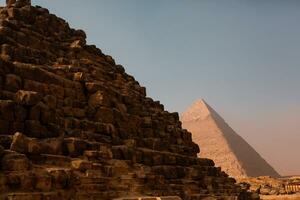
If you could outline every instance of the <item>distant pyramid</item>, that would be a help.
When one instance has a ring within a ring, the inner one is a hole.
[[[214,160],[217,166],[219,166],[230,175],[234,177],[242,177],[249,176],[253,177],[260,176],[264,176],[281,177],[257,152],[240,136],[228,125],[220,115],[203,100],[197,101],[181,115],[181,120],[183,124],[183,127],[192,132],[193,141],[199,145],[201,149],[200,157],[206,157]]]

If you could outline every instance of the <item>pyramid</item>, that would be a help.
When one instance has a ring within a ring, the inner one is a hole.
[[[146,96],[146,90],[130,75],[125,72],[123,66],[116,64],[112,57],[105,54],[94,45],[87,45],[84,31],[70,28],[67,22],[51,13],[45,8],[31,5],[29,0],[8,0],[8,6],[0,8],[0,163],[0,200],[51,200],[55,199],[68,200],[108,200],[118,198],[150,196],[173,200],[181,198],[185,200],[218,199],[252,199],[250,194],[245,191],[231,178],[214,165],[213,160],[196,157],[200,147],[192,141],[191,133],[181,128],[178,113],[165,112],[163,104]]]
[[[217,166],[221,167],[223,170],[231,176],[236,178],[249,176],[251,177],[264,176],[281,177],[249,144],[230,127],[218,113],[203,100],[198,100],[181,115],[181,119],[184,128],[185,128],[192,133],[193,140],[201,147],[200,157],[204,157],[213,159]]]

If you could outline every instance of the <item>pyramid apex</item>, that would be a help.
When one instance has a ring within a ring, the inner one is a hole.
[[[195,104],[204,105],[208,105],[204,99],[202,98],[201,98],[197,100],[193,103]]]
[[[203,98],[196,100],[181,116],[181,120],[184,121],[192,121],[200,119],[204,119],[211,114],[210,107],[206,102]]]

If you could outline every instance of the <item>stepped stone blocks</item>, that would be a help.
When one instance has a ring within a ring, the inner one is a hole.
[[[203,158],[196,158],[200,148],[192,140],[191,133],[182,129],[178,114],[165,111],[163,105],[146,96],[146,92],[133,77],[127,74],[122,66],[115,63],[112,57],[105,55],[93,45],[86,45],[86,36],[83,31],[70,28],[67,22],[57,17],[44,8],[31,6],[29,1],[9,1],[9,5],[0,9],[0,42],[1,46],[0,67],[0,200],[50,200],[54,199],[69,200],[104,200],[136,196],[154,196],[162,199],[166,196],[177,196],[185,200],[216,199],[251,199],[251,195],[235,184],[235,180],[229,177],[218,168],[214,167],[214,161]]]
[[[257,152],[241,137],[228,125],[220,115],[203,100],[197,101],[190,107],[181,116],[183,127],[192,132],[193,139],[197,144],[201,146],[201,150],[200,157],[206,157],[214,160],[217,166],[222,168],[227,173],[231,176],[237,178],[251,176],[249,177],[264,176],[281,177]]]

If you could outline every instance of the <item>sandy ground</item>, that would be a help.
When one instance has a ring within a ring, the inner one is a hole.
[[[300,194],[295,194],[291,195],[260,195],[261,199],[264,200],[300,200]]]

